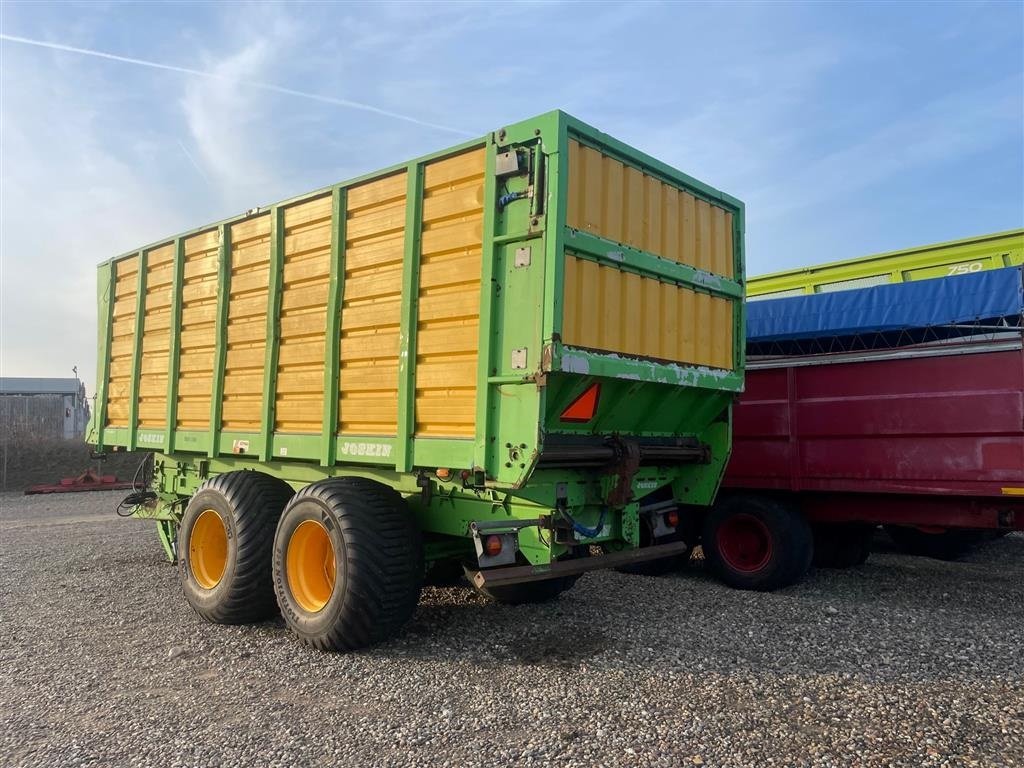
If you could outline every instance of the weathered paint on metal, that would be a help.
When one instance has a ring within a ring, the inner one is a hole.
[[[862,353],[859,360],[802,365],[797,357],[748,371],[746,391],[735,408],[735,447],[725,483],[730,487],[813,492],[948,495],[997,497],[1007,484],[1024,484],[1024,353],[1018,349],[967,354],[921,355],[911,352],[898,357]]]
[[[739,282],[684,263],[669,262],[659,255],[639,250],[587,233],[570,228],[566,234],[566,250],[578,257],[588,258],[627,273],[651,274],[695,290],[726,298],[743,298],[743,287]]]

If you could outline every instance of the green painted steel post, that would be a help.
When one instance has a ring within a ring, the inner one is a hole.
[[[158,534],[166,555],[169,562],[174,563],[176,560],[175,552],[176,540],[174,533],[177,527],[176,524],[168,520],[157,520]]]
[[[185,255],[184,250],[184,239],[176,238],[174,242],[174,258],[173,267],[174,277],[172,288],[168,358],[168,376],[164,452],[170,454],[174,449],[176,430],[178,398],[178,381],[180,369],[180,344],[182,297]]]
[[[555,139],[557,151],[549,160],[547,175],[550,193],[547,211],[547,222],[548,236],[546,240],[544,296],[544,306],[549,311],[545,314],[543,330],[545,343],[551,342],[556,356],[561,342],[564,268],[566,231],[565,227],[567,218],[565,203],[568,197],[569,158],[568,127],[563,113],[557,113],[558,118],[555,122]]]
[[[497,147],[492,134],[485,147],[485,162],[482,231],[481,281],[480,288],[477,375],[477,398],[475,412],[475,427],[473,457],[473,470],[487,471],[487,442],[491,393],[492,385],[489,381],[491,374],[494,334],[493,320],[494,276],[496,258],[495,235],[497,200],[497,181],[495,177]]]
[[[418,297],[424,166],[415,162],[408,165],[407,176],[404,257],[403,263],[398,384],[398,406],[395,459],[397,471],[409,471],[411,467],[411,443],[415,429],[415,379],[418,314]]]
[[[128,427],[128,451],[134,450],[137,446],[138,413],[139,386],[141,375],[142,349],[142,343],[145,326],[145,300],[147,277],[148,251],[140,251],[138,257],[137,291],[136,297],[131,380],[129,402]]]
[[[284,208],[274,205],[271,209],[270,253],[266,334],[261,415],[261,427],[262,437],[260,451],[260,459],[265,462],[273,457],[273,445],[277,366],[279,350],[279,322],[284,250]]]
[[[227,325],[230,295],[231,265],[231,231],[228,225],[223,224],[218,227],[219,245],[219,260],[217,317],[210,417],[210,443],[207,455],[213,457],[219,454],[219,439],[221,431],[221,417],[224,393],[224,385],[227,342]]]
[[[99,362],[97,367],[96,398],[93,417],[98,451],[102,452],[104,446],[103,437],[107,416],[107,401],[113,326],[113,313],[116,285],[116,262],[111,261],[101,266],[98,271],[97,287],[99,310],[99,321],[98,336],[100,341]]]
[[[324,398],[322,432],[321,466],[334,465],[336,446],[335,434],[338,430],[341,315],[344,288],[347,193],[343,187],[337,187],[332,191],[331,261],[326,323],[324,383]]]
[[[746,356],[746,305],[745,294],[746,288],[745,265],[745,207],[741,204],[733,216],[734,230],[733,242],[734,250],[734,269],[735,279],[742,291],[738,300],[733,302],[734,316],[733,340],[734,354],[734,367],[740,376],[744,375]]]

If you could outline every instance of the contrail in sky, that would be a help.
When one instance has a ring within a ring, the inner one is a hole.
[[[476,135],[462,130],[425,121],[415,117],[394,112],[356,101],[306,92],[263,82],[229,77],[211,72],[124,56],[83,48],[0,33],[0,39],[7,41],[72,53],[91,56],[104,59],[201,77],[236,83],[254,88],[372,113],[436,130],[467,136]]]
[[[197,162],[181,140],[179,138],[177,142],[182,151],[198,173],[208,185],[210,185],[210,181],[201,167]]]

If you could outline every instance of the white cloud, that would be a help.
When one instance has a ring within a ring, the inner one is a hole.
[[[112,149],[105,135],[107,118],[93,97],[91,79],[71,74],[57,80],[39,56],[19,56],[5,49],[4,62],[0,183],[2,187],[0,258],[3,268],[0,290],[0,369],[6,375],[70,376],[71,366],[77,366],[92,393],[96,353],[96,264],[169,231],[178,223],[158,185],[148,183],[138,170],[147,166],[148,158],[138,152],[145,144],[130,142]]]
[[[268,103],[267,95],[238,84],[240,79],[259,79],[271,60],[270,45],[266,39],[252,41],[234,53],[215,61],[206,61],[203,69],[214,74],[216,78],[187,79],[181,105],[190,137],[195,146],[196,162],[228,201],[234,202],[239,196],[255,192],[258,198],[264,196],[273,181],[274,175],[267,161],[269,154],[259,132],[259,125],[267,123]]]

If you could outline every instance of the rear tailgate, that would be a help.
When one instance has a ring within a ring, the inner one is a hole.
[[[559,161],[559,180],[566,188],[566,205],[559,217],[558,260],[563,273],[554,282],[561,287],[544,366],[549,375],[546,409],[547,432],[677,435],[699,433],[743,386],[743,204],[577,121],[571,121]],[[562,419],[567,409],[596,383],[601,386],[592,420]]]

